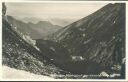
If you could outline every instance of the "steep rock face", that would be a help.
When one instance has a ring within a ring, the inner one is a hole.
[[[71,56],[82,56],[84,60],[86,63],[90,61],[90,62],[94,63],[94,62],[106,68],[109,68],[115,64],[121,64],[122,58],[126,57],[125,56],[125,4],[123,3],[117,3],[113,4],[109,4],[105,6],[99,10],[88,16],[69,25],[62,29],[61,29],[52,35],[51,40],[55,41],[61,44],[64,48],[68,49],[69,52]],[[87,67],[92,63],[88,63],[89,64],[84,66]],[[92,69],[93,71],[93,68],[90,68],[90,70]]]

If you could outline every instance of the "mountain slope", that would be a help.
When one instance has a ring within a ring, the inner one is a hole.
[[[17,30],[18,30],[23,33],[23,34],[28,35],[33,39],[39,39],[43,38],[48,35],[55,32],[56,31],[62,27],[60,26],[51,24],[50,22],[46,21],[40,21],[34,24],[35,23],[28,22],[30,23],[25,23],[12,17],[13,16],[7,16],[8,22],[13,25],[12,26],[14,29],[16,26]]]
[[[89,67],[90,64],[92,64],[93,63],[88,63],[90,61],[94,63],[94,62],[106,69],[111,69],[112,66],[117,65],[121,65],[122,59],[125,58],[125,4],[123,3],[117,3],[113,4],[109,4],[105,6],[99,10],[88,16],[69,25],[62,29],[61,29],[53,34],[49,39],[57,42],[62,45],[63,45],[64,48],[68,49],[69,52],[72,57],[76,56],[78,57],[82,57],[82,58],[86,64],[87,63],[89,64],[83,66],[87,67],[85,66]],[[91,66],[90,71],[92,70],[92,71],[94,70]]]
[[[53,33],[60,29],[61,28],[63,27],[60,26],[51,24],[50,22],[46,21],[39,21],[39,22],[35,24],[29,23],[28,24],[31,28],[43,36],[41,37],[44,38],[48,36],[48,35]],[[42,39],[40,38],[34,38],[37,39]]]
[[[26,43],[28,42],[22,38],[24,37],[19,36],[21,35],[17,33],[11,26],[7,21],[5,17],[7,16],[3,16],[2,23],[2,33],[3,31],[2,36],[3,34],[2,39],[2,51],[3,49],[2,54],[2,64],[8,66],[12,68],[14,68],[22,70],[28,71],[32,73],[43,75],[47,75],[50,76],[52,74],[60,74],[59,70],[62,71],[49,62],[49,59],[43,55],[45,53],[42,53],[31,44],[30,43]]]

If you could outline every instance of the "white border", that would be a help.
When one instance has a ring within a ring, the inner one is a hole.
[[[0,81],[2,78],[2,12],[0,14],[0,27],[1,25],[0,30]],[[0,3],[0,11],[2,11],[2,6]]]
[[[128,17],[127,19],[128,13],[128,2],[126,1],[42,1],[40,0],[36,1],[32,0],[34,1],[28,0],[29,1],[25,0],[3,0],[1,1],[0,2],[1,2],[0,6],[0,11],[2,11],[2,7],[1,6],[2,6],[2,2],[17,2],[21,3],[19,2],[34,3],[126,3],[126,79],[125,80],[123,79],[124,80],[118,79],[46,79],[48,80],[44,79],[46,80],[41,79],[43,80],[34,79],[30,80],[29,78],[29,80],[25,79],[21,79],[19,80],[22,81],[78,81],[76,82],[81,81],[117,81],[115,82],[119,81],[123,81],[122,82],[126,81],[127,82],[128,80],[128,69],[127,71],[128,67],[128,56],[127,55],[128,51],[127,47],[128,45],[127,40],[128,42],[128,32],[127,34],[128,28],[127,29],[128,23],[128,19],[127,21]],[[1,27],[0,28],[0,43],[1,41],[0,46],[1,44],[0,49],[0,80],[7,81],[16,81],[20,79],[17,79],[2,79],[2,62],[1,64],[2,60],[2,22],[0,22]],[[2,21],[2,13],[0,13],[0,21]]]

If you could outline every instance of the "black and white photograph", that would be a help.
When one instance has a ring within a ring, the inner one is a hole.
[[[119,79],[126,80],[126,3],[117,2],[113,3],[109,2],[104,3],[96,2],[89,2],[91,3],[83,2],[84,3],[78,2],[53,2],[55,3],[49,2],[2,2],[2,62],[2,79],[28,79],[45,80],[52,79],[50,80],[61,79],[80,79],[84,80],[91,79],[96,79],[100,80],[104,79],[119,80]]]

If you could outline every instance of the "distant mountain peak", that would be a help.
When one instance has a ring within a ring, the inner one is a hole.
[[[53,25],[48,21],[40,21],[37,23],[35,24],[42,24],[49,25]]]
[[[48,36],[48,35],[53,33],[59,29],[63,27],[56,25],[54,25],[48,21],[40,21],[36,23],[34,23],[30,22],[26,23],[20,20],[16,19],[15,18],[11,16],[7,16],[8,22],[12,25],[14,26],[12,27],[17,27],[17,28],[21,33],[26,34],[28,35],[29,33],[29,36],[33,39],[40,39],[45,37]]]

